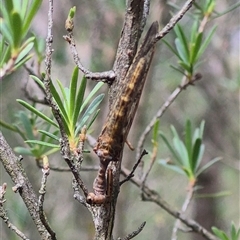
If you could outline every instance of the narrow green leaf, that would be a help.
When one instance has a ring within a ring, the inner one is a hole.
[[[185,57],[183,58],[185,62],[188,62],[189,60],[189,54],[188,41],[183,31],[181,26],[179,24],[176,24],[175,28],[174,26],[174,30],[177,36],[179,41],[177,41],[177,44],[181,45],[181,54]],[[180,52],[179,53],[180,55]]]
[[[222,16],[236,9],[240,6],[240,2],[237,2],[235,3],[228,8],[226,9],[222,12],[218,13],[216,13],[216,16],[212,18],[214,19]]]
[[[23,1],[18,1],[14,0],[14,11],[19,12],[17,13],[21,14],[22,3],[21,2]]]
[[[165,167],[170,169],[180,174],[185,175],[185,173],[182,169],[182,168],[178,166],[173,164],[169,164],[166,160],[158,160],[158,163],[164,166]]]
[[[205,121],[203,120],[202,119],[200,126],[199,131],[200,129],[199,136],[201,138],[203,138],[204,129],[205,125]]]
[[[212,29],[208,35],[205,40],[202,44],[200,48],[196,57],[196,59],[199,59],[202,55],[208,46],[212,38],[212,37],[216,30],[217,26],[213,27]]]
[[[34,42],[30,43],[21,51],[16,60],[16,65],[21,60],[30,52],[33,47],[34,43],[32,43]]]
[[[203,144],[202,143],[200,149],[199,153],[198,158],[196,162],[195,168],[195,172],[196,172],[200,165],[202,161],[205,150],[205,145]]]
[[[6,8],[9,13],[13,10],[13,4],[12,0],[5,0],[4,3]]]
[[[185,75],[185,72],[182,70],[172,65],[170,65],[170,67],[179,72],[183,75]]]
[[[31,75],[30,76],[36,83],[42,87],[42,89],[46,89],[45,88],[43,81],[38,78],[37,76]]]
[[[11,21],[12,19],[11,24],[12,22],[11,27],[13,34],[13,46],[16,51],[20,46],[22,38],[22,21],[20,16],[18,12],[13,11],[11,14]]]
[[[80,121],[80,122],[76,130],[76,132],[79,132],[86,123],[89,118],[91,114],[93,114],[95,110],[96,110],[103,99],[104,98],[104,94],[101,94],[97,96],[91,103],[88,107]]]
[[[198,27],[199,23],[198,25],[198,20],[195,20],[192,26],[191,33],[190,43],[192,44],[193,43],[197,40],[196,39],[198,32]]]
[[[187,63],[183,62],[184,61],[179,61],[179,65],[186,71],[190,74],[192,75],[193,71],[192,70],[192,66]]]
[[[0,67],[1,67],[6,63],[8,62],[11,56],[11,50],[9,45],[6,45],[5,41],[5,37],[4,37],[0,40],[2,40],[1,43],[0,56],[1,54],[0,63]]]
[[[202,142],[202,141],[199,137],[194,143],[192,155],[190,159],[190,166],[192,170],[192,172],[195,172],[195,168],[197,164],[197,160],[198,160],[200,149]]]
[[[179,164],[181,161],[181,160],[178,154],[177,153],[173,148],[167,139],[161,131],[160,135],[164,142],[165,143],[172,154]]]
[[[50,89],[53,96],[61,112],[64,119],[65,119],[66,123],[69,123],[69,117],[62,101],[60,96],[57,91],[53,83],[51,81],[50,85]]]
[[[197,61],[201,56],[198,54],[201,47],[202,42],[202,38],[203,34],[201,33],[200,32],[197,36],[196,41],[195,40],[192,50],[191,48],[190,57],[190,62],[193,64],[197,62]]]
[[[73,120],[73,125],[76,125],[78,118],[81,112],[83,100],[85,92],[87,80],[84,76],[81,81],[81,83],[78,91],[77,96],[75,103],[76,105],[74,109]]]
[[[37,131],[49,137],[50,138],[52,138],[54,140],[59,141],[59,137],[51,133],[44,130],[39,130]]]
[[[9,124],[5,122],[0,120],[0,126],[1,126],[11,131],[16,132],[18,133],[18,129],[16,127]]]
[[[64,117],[62,119],[64,127],[64,129],[67,135],[70,136],[71,135],[71,131],[70,127],[71,127]]]
[[[69,103],[68,98],[69,100],[68,96],[68,92],[67,94],[66,88],[64,88],[61,82],[59,81],[61,80],[57,80],[57,82],[60,88],[64,101],[63,103],[64,105],[65,110],[67,114],[68,117],[69,115]]]
[[[37,140],[28,140],[24,142],[29,143],[30,143],[43,146],[47,147],[56,148],[60,148],[60,146],[55,144],[50,143]]]
[[[43,134],[41,134],[41,136],[39,140],[44,141],[46,140],[44,139],[48,139],[48,142],[50,142],[50,140],[47,135]],[[46,126],[44,130],[44,131],[49,133],[50,131],[51,125],[50,124],[46,124]],[[38,130],[38,132],[40,131],[42,130]]]
[[[181,59],[181,58],[178,52],[173,48],[171,44],[169,44],[166,40],[162,39],[162,40],[174,54],[180,59]]]
[[[228,196],[232,195],[232,192],[228,191],[218,191],[220,192],[213,193],[199,194],[195,194],[194,197],[197,198],[216,198]]]
[[[81,107],[80,113],[81,111],[82,113],[82,111],[89,102],[91,98],[92,98],[94,94],[98,92],[98,90],[105,84],[102,82],[98,82],[100,83],[97,83],[93,90],[92,90],[84,101]]]
[[[18,133],[23,139],[23,140],[27,140],[27,138],[25,134],[20,128],[18,128],[20,127],[15,124],[12,125],[17,129]]]
[[[2,21],[4,20],[0,18],[0,22],[1,30],[2,35],[5,37],[8,43],[11,48],[13,47],[14,43],[13,32],[12,34],[11,29],[8,28],[11,27],[7,25],[5,21]]]
[[[153,127],[153,134],[152,138],[153,142],[157,143],[158,142],[158,138],[159,134],[158,133],[160,120],[158,119],[155,123]]]
[[[57,148],[52,148],[49,150],[44,152],[42,155],[48,156],[60,150]]]
[[[213,165],[215,163],[221,160],[223,158],[219,157],[217,157],[213,159],[206,164],[196,172],[196,176],[198,176],[203,172]]]
[[[39,37],[40,36],[35,36],[34,47],[34,48],[36,52],[38,57],[38,61],[43,58],[44,55],[45,43],[44,39]]]
[[[18,9],[19,9],[18,12],[20,13],[21,19],[25,19],[26,17],[27,12],[28,14],[28,9],[29,1],[16,1],[20,3],[20,5]]]
[[[222,240],[229,240],[229,239],[225,233],[226,232],[224,232],[221,230],[215,227],[212,227],[212,230],[216,236],[220,238]]]
[[[79,71],[78,72],[78,67],[75,67],[75,68],[72,75],[70,86],[70,116],[74,116],[73,115],[75,108],[76,103],[75,103],[77,88],[78,75]]]
[[[234,224],[234,222],[232,222],[231,225],[231,240],[238,240],[240,235],[240,229],[239,227],[238,231]]]
[[[189,161],[187,150],[185,146],[182,141],[183,140],[177,139],[175,136],[173,139],[173,145],[175,149],[178,154],[179,158],[180,158],[181,162],[179,162],[182,166],[183,167],[187,169],[189,169],[190,166]]]
[[[34,0],[34,2],[33,0],[29,6],[30,7],[27,12],[27,16],[24,19],[23,23],[23,27],[22,31],[23,37],[27,34],[31,23],[39,8],[41,6],[42,0]]]
[[[35,139],[35,137],[33,133],[33,127],[28,117],[25,113],[26,112],[20,112],[19,115],[20,120],[24,127],[26,134],[26,135],[28,139]]]
[[[35,39],[35,36],[31,36],[33,37],[29,37],[26,41],[25,40],[21,47],[21,51],[25,48],[31,43],[35,44],[34,43]]]
[[[97,117],[100,111],[100,109],[98,109],[94,114],[93,116],[87,125],[87,129],[89,129],[90,128]]]
[[[189,159],[191,158],[192,154],[192,130],[191,121],[189,119],[186,121],[185,128],[185,144],[188,154]]]
[[[14,150],[15,152],[21,155],[24,155],[33,156],[32,151],[30,149],[22,147],[15,147]]]
[[[187,56],[184,48],[184,46],[181,41],[177,38],[176,40],[175,38],[175,45],[178,52],[178,56],[179,55],[181,60],[186,64],[188,64],[189,60],[188,62],[188,54]]]
[[[204,16],[204,12],[202,8],[202,7],[195,2],[193,4],[195,8],[199,10],[202,16],[203,14]]]
[[[33,54],[30,54],[26,56],[20,60],[18,60],[18,61],[14,66],[12,69],[14,71],[17,69],[25,63],[30,59],[32,58]]]
[[[43,119],[54,126],[58,128],[58,125],[52,120],[44,114],[32,106],[26,102],[20,99],[15,100],[18,102],[19,102],[19,103],[30,111],[37,115],[41,118]]]

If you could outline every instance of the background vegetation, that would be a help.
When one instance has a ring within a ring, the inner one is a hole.
[[[202,120],[206,120],[203,138],[205,146],[205,153],[203,157],[203,164],[216,157],[221,157],[221,161],[216,163],[199,177],[197,184],[199,188],[187,211],[187,215],[193,218],[209,230],[215,226],[229,233],[232,220],[237,227],[239,223],[239,90],[240,83],[239,54],[240,31],[239,24],[239,8],[234,9],[230,12],[220,16],[216,13],[223,13],[238,1],[217,0],[213,16],[205,28],[206,36],[215,25],[217,27],[209,45],[201,59],[201,64],[197,70],[203,77],[200,81],[183,91],[177,99],[166,112],[160,120],[159,128],[169,140],[172,136],[170,126],[174,125],[180,136],[184,131],[186,120],[190,119],[195,129],[199,127]],[[73,6],[78,6],[75,18],[75,36],[79,53],[83,64],[93,71],[99,71],[111,69],[122,26],[122,21],[125,9],[125,1],[71,1],[58,1],[54,14],[54,47],[52,75],[54,79],[60,79],[65,86],[69,86],[69,82],[75,65],[67,43],[61,37],[67,33],[64,26],[69,9]],[[53,228],[61,239],[92,239],[94,231],[91,217],[86,209],[73,200],[71,183],[72,175],[68,172],[51,171],[48,181],[46,198],[44,207]],[[139,137],[153,116],[170,94],[181,82],[181,74],[169,66],[176,65],[178,59],[161,40],[158,45],[137,114],[130,133],[129,140],[136,148]],[[156,205],[141,201],[140,190],[129,182],[122,187],[118,202],[115,226],[114,236],[124,236],[141,223],[146,220],[147,224],[137,239],[170,239],[175,220]],[[177,209],[181,208],[187,193],[188,179],[184,176],[162,166],[158,161],[164,159],[172,159],[172,155],[163,140],[159,136],[158,141],[157,161],[149,176],[147,184],[158,191],[163,198]],[[41,92],[24,68],[21,68],[1,81],[0,98],[0,119],[10,123],[14,122],[16,114],[22,108],[14,99],[26,99],[26,90],[37,96],[41,96]],[[38,239],[38,235],[26,209],[19,196],[11,191],[6,192],[8,214],[13,223],[32,239]],[[162,1],[152,0],[147,26],[157,19],[163,26],[170,18],[171,11],[182,5],[183,1]],[[46,39],[47,29],[47,1],[43,2],[33,21],[31,29],[38,38]],[[42,173],[41,169],[36,165],[36,159],[24,156],[23,165],[36,191],[39,190]],[[99,93],[105,93],[105,97],[100,106],[100,114],[92,127],[92,135],[97,138],[105,118],[107,110],[107,86],[103,85]],[[12,148],[19,146],[26,146],[20,137],[6,129],[1,127],[3,134]],[[136,152],[132,152],[126,147],[123,160],[123,165],[130,169],[136,161]],[[180,23],[184,31],[190,35],[193,20],[190,12]],[[2,239],[19,239],[2,222],[0,226]],[[48,158],[52,166],[67,167],[58,152]],[[98,164],[95,154],[91,153],[85,155],[84,166]],[[82,172],[83,177],[90,188],[97,172]],[[180,232],[177,239],[204,239],[200,236]],[[13,183],[2,168],[0,174],[1,185],[4,181],[11,187]],[[26,64],[37,72],[37,57],[36,53]],[[176,36],[173,31],[164,39],[173,46]],[[153,148],[151,140],[152,134],[145,143],[144,148],[151,153]],[[90,92],[95,83],[88,80],[86,91]],[[144,156],[145,167],[149,165],[151,155]],[[44,70],[44,62],[39,69]]]

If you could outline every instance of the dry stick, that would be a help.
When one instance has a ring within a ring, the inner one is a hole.
[[[183,214],[187,209],[190,203],[190,202],[192,199],[194,191],[194,187],[193,185],[189,185],[188,192],[187,194],[184,202],[181,209],[181,214]],[[177,219],[174,225],[174,228],[173,228],[171,240],[177,240],[177,232],[179,228],[180,224],[180,220],[178,219]]]
[[[92,72],[85,68],[82,64],[80,60],[80,58],[77,51],[75,41],[73,35],[72,29],[70,30],[69,28],[68,32],[69,32],[67,36],[63,36],[65,40],[69,43],[70,47],[73,57],[74,61],[77,66],[84,74],[86,78],[93,80],[101,81],[105,82],[110,83],[114,80],[116,75],[115,74],[113,70],[101,72]]]
[[[64,159],[68,165],[72,172],[77,182],[86,196],[88,195],[88,191],[82,180],[78,170],[76,168],[73,161],[73,157],[71,155],[68,138],[64,130],[64,126],[60,112],[58,107],[54,101],[50,90],[51,80],[51,68],[52,54],[53,50],[52,48],[53,36],[52,32],[53,22],[53,0],[49,0],[48,22],[48,30],[46,42],[46,56],[45,60],[46,70],[46,76],[44,80],[44,84],[46,92],[46,98],[49,104],[52,109],[53,114],[58,123],[60,130],[60,131],[62,138],[60,139],[61,153]]]
[[[148,134],[149,134],[153,127],[157,119],[159,119],[168,108],[182,91],[186,89],[189,85],[193,85],[196,81],[201,79],[201,75],[200,74],[196,74],[190,81],[186,81],[186,77],[182,82],[182,84],[177,87],[172,93],[167,100],[161,107],[157,112],[157,113],[153,118],[149,124],[145,129],[141,135],[138,143],[137,150],[136,158],[139,159],[140,153],[143,147],[144,142]]]
[[[134,231],[126,236],[126,237],[121,240],[128,240],[132,239],[140,233],[143,229],[146,223],[147,222],[143,222],[136,231]]]
[[[6,201],[4,198],[4,196],[6,192],[7,184],[5,183],[4,182],[2,186],[0,186],[0,216],[7,225],[9,229],[10,229],[16,233],[21,239],[25,240],[29,240],[25,235],[25,234],[20,231],[17,227],[10,222],[8,216],[7,217],[7,212],[4,208],[3,205]]]
[[[47,240],[52,238],[42,223],[40,219],[37,207],[37,196],[33,189],[33,188],[22,166],[19,158],[15,155],[10,147],[4,138],[1,132],[0,133],[0,160],[2,163],[6,171],[9,175],[15,185],[12,189],[14,192],[18,192],[21,197],[23,200],[36,226],[37,230],[41,236],[43,238]]]
[[[156,41],[160,40],[162,38],[170,32],[170,31],[176,24],[185,14],[191,7],[193,3],[196,0],[188,0],[180,10],[180,11],[171,18],[169,22],[156,36]]]
[[[152,158],[151,156],[151,161],[149,167],[144,176],[142,182],[142,186],[144,186],[146,182],[148,176],[155,162],[157,155],[157,146],[154,146],[153,151]]]
[[[136,169],[141,161],[144,155],[148,154],[148,152],[144,149],[140,157],[133,167],[133,168],[129,175],[123,180],[119,183],[120,186],[124,183],[128,181],[133,177],[134,177],[134,173]]]
[[[89,166],[81,167],[81,172],[85,172],[96,171],[100,168],[99,167],[98,165],[94,166]],[[50,170],[58,172],[67,172],[72,171],[68,168],[66,167],[56,167],[52,166],[54,167],[50,167]]]
[[[148,201],[156,203],[156,204],[169,213],[169,214],[178,219],[193,230],[195,232],[200,234],[204,237],[209,240],[216,240],[216,237],[198,223],[195,221],[191,219],[189,219],[184,216],[179,212],[173,209],[167,202],[163,200],[159,194],[145,185],[142,189],[143,194],[144,192],[144,197],[143,201]],[[135,177],[131,178],[130,181],[138,187],[141,188],[142,186],[142,181]],[[123,167],[122,168],[122,172],[126,177],[130,174],[129,170]]]
[[[50,172],[49,165],[43,164],[45,165],[42,170],[43,172],[43,173],[40,190],[39,191],[40,194],[38,200],[38,209],[40,217],[42,223],[46,228],[47,230],[50,234],[52,238],[52,240],[56,240],[56,235],[55,233],[50,226],[48,221],[47,220],[43,210],[44,196],[45,198],[46,188],[47,178]]]

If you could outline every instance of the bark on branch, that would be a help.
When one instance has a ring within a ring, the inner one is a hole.
[[[7,173],[8,173],[15,185],[14,190],[19,193],[25,204],[31,216],[42,239],[48,240],[52,239],[51,236],[43,224],[40,218],[40,216],[38,210],[38,199],[36,193],[35,193],[26,173],[21,164],[21,163],[18,158],[13,152],[11,148],[6,141],[1,132],[0,133],[0,160],[2,163]]]

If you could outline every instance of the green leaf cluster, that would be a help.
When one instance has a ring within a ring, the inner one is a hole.
[[[203,134],[205,122],[202,121],[199,128],[197,128],[193,131],[191,122],[187,119],[185,126],[185,136],[184,140],[181,139],[174,126],[171,126],[171,129],[173,136],[171,143],[162,132],[160,135],[161,137],[173,156],[173,162],[171,163],[163,160],[159,160],[159,163],[173,170],[186,176],[192,184],[195,184],[197,177],[204,171],[217,161],[221,160],[218,158],[213,159],[206,164],[200,168],[200,164],[202,160],[205,148],[203,142]]]
[[[178,59],[178,62],[179,66],[175,67],[176,66],[172,66],[174,69],[180,72],[185,75],[190,79],[194,74],[196,68],[197,68],[199,61],[200,58],[203,54],[209,44],[212,37],[217,27],[213,27],[210,32],[205,39],[204,41],[203,38],[203,33],[198,31],[199,26],[198,21],[196,19],[192,26],[191,30],[191,34],[189,37],[188,35],[181,25],[177,24],[174,28],[174,31],[176,35],[175,43],[175,47],[171,46],[165,39],[164,42],[168,47],[174,54]]]
[[[234,224],[233,222],[231,225],[231,231],[230,236],[226,236],[228,235],[223,231],[215,227],[212,227],[212,230],[215,235],[221,240],[239,240],[240,236],[240,228],[237,229]]]
[[[76,149],[79,142],[79,133],[85,125],[87,130],[91,127],[99,112],[99,105],[103,99],[104,93],[94,97],[104,83],[98,83],[84,100],[87,79],[84,76],[82,80],[79,87],[78,85],[78,68],[76,67],[73,72],[69,88],[64,88],[60,80],[56,80],[60,90],[57,89],[51,81],[51,92],[60,112],[64,126],[64,130],[66,133],[72,150]],[[17,98],[17,102],[21,104],[24,108],[30,112],[30,116],[28,116],[26,112],[21,111],[17,116],[18,121],[17,124],[10,125],[0,120],[0,125],[10,130],[18,133],[25,141],[28,145],[28,148],[19,147],[15,149],[18,153],[31,155],[36,158],[40,158],[44,155],[48,155],[60,149],[59,142],[60,129],[55,120],[45,114],[42,109],[39,111],[33,103],[32,105],[25,101]],[[32,79],[38,83],[41,88],[45,89],[43,82],[37,76],[31,76]],[[18,127],[21,125],[22,129]]]
[[[58,106],[61,113],[64,125],[64,129],[69,138],[71,148],[73,149],[76,147],[78,140],[78,135],[85,124],[88,130],[89,129],[99,113],[99,109],[97,109],[104,97],[104,94],[101,94],[94,98],[90,104],[89,103],[92,98],[97,92],[101,87],[104,83],[98,83],[84,101],[84,95],[86,88],[86,84],[87,80],[84,76],[79,87],[77,87],[78,75],[79,71],[77,67],[73,70],[72,78],[70,84],[70,88],[64,88],[61,82],[58,79],[57,83],[60,89],[61,95],[57,90],[53,84],[51,84],[51,92]],[[82,116],[80,120],[79,119],[80,113]],[[87,103],[89,105],[86,109]]]
[[[45,155],[49,155],[55,152],[59,149],[59,144],[55,144],[54,142],[58,141],[57,135],[59,135],[59,129],[55,128],[54,130],[51,126],[51,124],[46,124],[46,122],[41,121],[37,114],[33,111],[19,111],[16,115],[16,122],[11,125],[7,123],[0,120],[0,125],[9,130],[19,134],[24,141],[27,145],[27,147],[23,147],[19,146],[14,148],[15,152],[20,153],[18,154],[33,156],[37,159],[41,159]],[[35,106],[29,105],[30,107],[26,109],[35,109]],[[37,142],[43,142],[46,144],[37,144]],[[18,101],[24,104],[25,102],[21,100]],[[40,110],[42,116],[45,116]],[[54,137],[49,137],[50,134]],[[39,128],[44,130],[38,130]],[[30,138],[33,141],[29,141]],[[49,120],[54,122],[51,119]],[[52,134],[49,132],[52,131]]]
[[[37,12],[43,0],[27,0],[23,1],[15,0],[4,0],[1,6],[0,11],[3,18],[0,19],[0,23],[1,27],[0,32],[1,32],[0,43],[0,54],[1,56],[0,67],[3,76],[8,74],[14,71],[23,64],[31,58],[31,54],[29,54],[34,44],[35,37],[30,37],[26,39],[31,24],[33,19]]]
[[[201,16],[202,18],[206,16],[209,17],[214,11],[215,6],[216,4],[216,0],[204,0],[206,1],[202,1],[198,3],[194,2],[194,4],[195,8],[199,11],[200,18]]]

